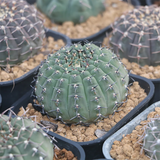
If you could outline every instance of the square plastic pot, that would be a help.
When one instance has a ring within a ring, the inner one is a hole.
[[[55,140],[53,143],[57,146],[59,147],[57,148],[64,149],[64,147],[67,151],[71,151],[74,155],[76,158],[77,156],[77,160],[85,160],[85,153],[82,147],[77,143],[72,141],[52,132],[48,131],[45,130],[45,131],[49,136],[54,137],[54,141]],[[27,96],[31,94],[31,92],[29,92],[28,91]],[[6,115],[9,115],[9,112],[6,112]],[[15,116],[16,115],[12,115],[13,119]]]
[[[157,102],[153,104],[146,109],[132,120],[111,136],[104,142],[102,150],[104,155],[107,160],[113,160],[111,156],[110,157],[110,152],[113,142],[116,140],[121,141],[124,136],[125,135],[129,134],[134,130],[136,126],[140,124],[140,122],[146,120],[149,113],[153,111],[154,111],[155,107],[160,107],[160,101],[158,102]]]
[[[36,74],[39,66],[36,67],[28,72],[22,76],[16,79],[9,81],[0,82],[0,113],[5,110],[6,107],[9,107],[16,101],[21,97],[28,91],[31,89],[30,85],[33,80],[33,78]],[[71,40],[66,36],[60,33],[47,29],[46,30],[46,37],[52,36],[55,40],[62,39],[67,46],[70,45],[71,45]]]
[[[121,120],[113,127],[102,137],[92,141],[84,142],[75,142],[82,146],[85,152],[86,156],[86,160],[91,160],[99,158],[104,158],[102,152],[102,146],[104,141],[113,134],[127,123],[141,112],[148,107],[150,101],[153,96],[154,92],[154,87],[153,83],[149,80],[145,78],[131,74],[130,77],[130,82],[137,81],[139,82],[140,86],[144,89],[147,94],[147,97],[141,102],[131,111]],[[12,105],[13,107],[12,111],[13,110],[16,113],[18,113],[21,106],[22,108],[22,105],[25,109],[27,107],[28,103],[32,102],[31,98],[31,94],[33,90],[30,90],[22,97]]]
[[[111,32],[112,30],[111,26],[108,26],[104,28],[98,32],[90,36],[83,38],[79,38],[75,39],[71,38],[71,42],[74,44],[75,43],[82,42],[86,41],[86,40],[94,43],[95,45],[100,46],[101,46],[102,43],[104,38],[106,37],[106,32]],[[136,6],[140,6],[141,5],[140,0],[131,0],[129,1],[131,1],[132,5]],[[36,0],[25,0],[30,4],[32,4],[36,3]],[[123,1],[128,2],[129,0],[123,0]]]

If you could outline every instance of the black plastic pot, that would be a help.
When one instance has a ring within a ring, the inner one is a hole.
[[[54,141],[53,143],[57,146],[59,147],[57,148],[64,149],[64,147],[67,151],[71,151],[74,155],[76,158],[77,156],[77,160],[85,160],[85,153],[83,149],[79,144],[75,142],[70,140],[58,135],[59,134],[56,134],[50,131],[47,132],[45,131],[49,136],[54,137]],[[25,95],[27,96],[30,96],[31,92],[29,92]],[[6,115],[9,115],[9,112],[6,112]],[[15,117],[15,115],[12,115],[12,117]],[[16,110],[17,112],[16,113],[19,111],[17,110]],[[20,99],[23,100],[23,99],[24,98]],[[25,101],[24,103],[26,103]]]
[[[151,98],[150,105],[158,101],[160,101],[160,79],[150,79],[154,85],[155,87],[155,92],[152,99]]]
[[[21,97],[28,91],[30,90],[30,85],[33,80],[33,78],[37,72],[38,68],[38,65],[37,67],[33,69],[27,73],[20,77],[16,79],[9,81],[0,82],[0,98],[1,96],[0,101],[0,113],[5,110],[6,107],[9,107],[16,101]],[[46,30],[46,36],[49,37],[49,36],[54,37],[55,40],[62,39],[64,41],[66,45],[71,45],[71,40],[66,36],[60,33],[47,29]]]
[[[98,32],[90,36],[84,38],[72,39],[71,37],[71,41],[74,45],[74,43],[83,42],[87,40],[88,41],[92,42],[98,46],[101,46],[102,43],[104,38],[106,37],[106,32],[111,32],[112,29],[111,26],[108,26],[104,28]],[[122,0],[126,2],[132,1],[130,2],[135,6],[139,6],[141,5],[140,0]],[[28,3],[33,4],[37,1],[35,0],[27,0]]]
[[[29,4],[33,4],[36,3],[36,0],[26,0]]]
[[[147,5],[146,2],[146,0],[139,0],[141,6],[143,6]]]
[[[77,142],[78,144],[82,146],[85,151],[86,156],[86,160],[92,160],[98,158],[104,158],[102,152],[102,145],[105,140],[119,129],[128,122],[141,112],[146,108],[147,108],[154,93],[154,87],[153,83],[149,80],[145,78],[131,74],[130,75],[130,82],[133,82],[133,78],[136,81],[138,81],[140,85],[145,91],[147,93],[147,97],[140,103],[128,114],[121,120],[109,131],[102,137],[92,141],[84,142]],[[31,94],[32,90],[30,90],[22,97],[16,102],[11,106],[14,106],[13,109],[14,112],[17,113],[19,112],[19,109],[22,105],[24,108],[32,101],[31,98]]]
[[[145,0],[145,5],[153,5],[153,4],[155,0]]]
[[[82,147],[78,144],[77,143],[65,138],[54,133],[49,131],[47,134],[53,137],[55,138],[53,139],[57,140],[53,143],[55,144],[61,149],[65,148],[66,150],[71,151],[73,151],[71,152],[75,155],[73,156],[76,156],[78,160],[85,160],[85,153]]]

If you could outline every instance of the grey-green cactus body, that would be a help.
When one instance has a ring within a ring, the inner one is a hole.
[[[29,119],[25,119],[21,117],[9,118],[8,116],[4,115],[0,115],[0,159],[3,160],[53,160],[54,151],[53,148],[54,147],[51,141],[51,140],[43,130],[34,122],[33,122]]]
[[[41,47],[45,33],[44,31],[44,27],[41,19],[37,12],[33,7],[28,5],[24,0],[1,0],[0,3],[0,66],[5,66],[8,64],[12,66],[22,62],[22,61],[26,60],[36,54]]]
[[[127,95],[127,87],[129,78],[127,70],[124,66],[118,59],[109,49],[105,48],[100,48],[93,44],[88,43],[83,46],[80,44],[75,44],[70,47],[63,48],[54,54],[50,55],[40,68],[36,84],[35,90],[36,96],[39,102],[47,114],[68,123],[89,123],[93,122],[110,114],[112,114],[126,97]]]
[[[156,119],[152,119],[151,122],[148,123],[146,127],[143,141],[143,148],[145,151],[148,156],[149,154],[149,157],[153,160],[159,160],[160,158],[160,118],[154,118]]]
[[[160,8],[155,6],[147,6],[143,7],[140,7],[126,14],[127,15],[122,15],[113,25],[113,30],[112,35],[110,40],[110,44],[113,48],[114,52],[121,58],[125,58],[129,60],[131,62],[135,62],[139,64],[140,66],[149,65],[155,66],[160,64]]]
[[[80,23],[85,21],[91,16],[97,16],[97,15],[105,10],[104,1],[104,0],[65,0],[37,0],[37,5],[38,9],[39,9],[54,22],[57,23],[62,23],[66,21],[72,21],[75,23]]]

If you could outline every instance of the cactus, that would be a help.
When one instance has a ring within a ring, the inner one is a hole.
[[[75,23],[80,23],[85,21],[91,16],[96,16],[101,12],[105,10],[104,1],[104,0],[64,0],[37,0],[37,8],[45,14],[49,19],[55,23],[62,23],[66,21],[71,21]]]
[[[143,148],[148,156],[153,160],[159,160],[160,158],[160,118],[154,118],[149,122],[148,123],[146,126],[144,134],[143,143]]]
[[[75,44],[69,47],[62,48],[54,54],[50,54],[45,62],[41,66],[39,70],[38,77],[36,83],[35,90],[36,98],[42,107],[43,112],[45,112],[50,116],[60,120],[67,123],[77,123],[75,124],[84,123],[92,123],[100,119],[105,117],[110,114],[114,113],[117,108],[121,105],[123,100],[127,97],[128,89],[127,87],[129,78],[128,72],[123,64],[119,60],[115,54],[111,52],[108,48],[102,48],[95,45],[91,43],[87,43],[83,45],[79,44]]]
[[[10,116],[7,116],[3,114],[0,114],[0,159],[3,160],[53,160],[54,151],[52,142],[48,135],[34,122],[32,120],[25,117],[18,117],[12,118],[10,113]]]
[[[146,6],[144,7],[140,7],[132,11],[127,13],[126,15],[122,15],[113,25],[113,30],[110,41],[110,45],[111,45],[115,53],[121,58],[125,58],[129,60],[131,62],[135,62],[139,64],[140,66],[149,65],[155,66],[160,64],[160,20],[159,22],[160,16],[160,8],[156,6]]]
[[[33,7],[28,5],[26,1],[20,0],[1,0],[0,3],[0,66],[4,66],[8,65],[13,66],[33,56],[41,48],[43,40],[44,34],[45,36],[44,27],[42,21],[37,11]]]

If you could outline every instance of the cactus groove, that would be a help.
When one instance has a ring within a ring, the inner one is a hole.
[[[48,115],[67,123],[91,123],[103,118],[110,114],[114,113],[119,106],[123,103],[122,101],[127,97],[128,89],[127,87],[129,79],[128,72],[123,64],[119,60],[115,54],[111,52],[108,48],[102,48],[90,43],[83,45],[79,44],[75,44],[69,47],[64,47],[62,48],[54,54],[50,54],[46,60],[42,65],[39,70],[38,76],[35,88],[36,97],[43,109]]]

